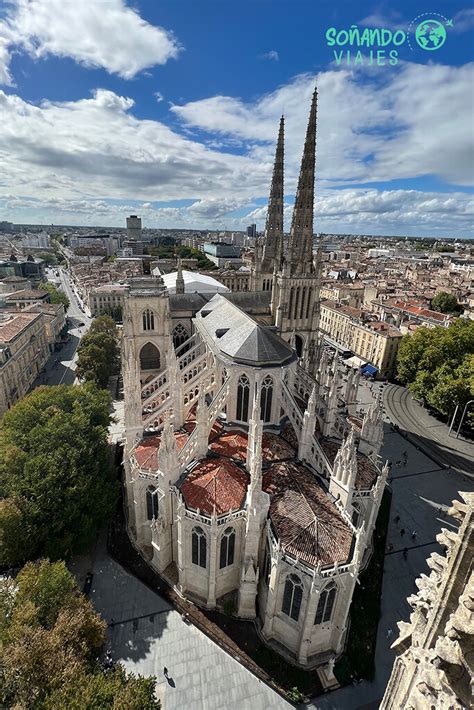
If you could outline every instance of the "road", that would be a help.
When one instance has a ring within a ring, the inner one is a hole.
[[[67,317],[70,324],[69,330],[70,340],[58,351],[53,352],[50,356],[45,367],[33,384],[32,389],[40,385],[74,384],[75,378],[75,366],[77,358],[77,349],[81,338],[90,327],[91,319],[81,310],[79,302],[72,288],[69,275],[67,271],[59,269],[61,286],[71,302],[67,312]]]
[[[422,451],[435,462],[443,466],[449,467],[468,475],[474,475],[474,444],[464,439],[456,439],[454,434],[450,437],[447,426],[432,416],[420,405],[414,400],[408,390],[404,387],[390,384],[384,389],[384,405],[390,421],[400,427],[400,433],[413,443],[419,446]]]

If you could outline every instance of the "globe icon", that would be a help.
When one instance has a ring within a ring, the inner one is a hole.
[[[442,47],[446,40],[446,30],[443,24],[438,21],[433,19],[429,19],[422,22],[417,26],[415,34],[416,40],[419,46],[423,49],[429,51],[433,51]]]

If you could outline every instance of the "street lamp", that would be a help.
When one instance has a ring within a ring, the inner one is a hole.
[[[463,411],[459,425],[457,430],[456,437],[457,438],[458,438],[460,431],[466,412],[469,405],[474,402],[474,399],[470,399],[466,404]]]

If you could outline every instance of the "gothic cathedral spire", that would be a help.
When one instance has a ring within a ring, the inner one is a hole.
[[[284,186],[284,117],[282,116],[280,120],[280,124],[272,180],[265,228],[263,260],[261,267],[262,272],[267,273],[272,273],[275,266],[278,270],[281,264],[283,248],[283,202],[284,194],[283,190]]]
[[[312,100],[300,172],[292,220],[287,258],[289,262],[291,274],[308,274],[314,272],[313,257],[313,220],[316,140],[317,106],[317,89],[315,88]]]

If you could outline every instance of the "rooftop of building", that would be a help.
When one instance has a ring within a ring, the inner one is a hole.
[[[377,479],[379,472],[375,464],[368,457],[357,451],[357,471],[355,483],[356,490],[370,490],[373,486]],[[341,446],[341,442],[336,441],[321,437],[319,443],[331,465],[333,465],[336,455]]]
[[[23,289],[14,292],[6,296],[6,300],[29,300],[33,299],[42,300],[47,300],[49,297],[49,292],[41,290],[35,289]]]
[[[40,318],[42,315],[35,313],[26,313],[22,312],[21,314],[11,316],[11,317],[4,320],[0,320],[0,342],[7,343],[13,340],[32,324],[35,320]]]
[[[184,283],[184,289],[185,293],[214,293],[229,292],[228,288],[211,276],[194,271],[182,270],[182,275]],[[178,276],[178,272],[174,271],[167,274],[162,274],[163,281],[170,294],[176,294],[176,280]],[[152,271],[159,273],[159,266]]]
[[[195,323],[197,328],[206,336],[208,341],[223,354],[237,362],[257,366],[281,365],[290,362],[295,356],[294,350],[281,338],[269,328],[260,324],[237,306],[220,294],[216,294],[197,314]]]

